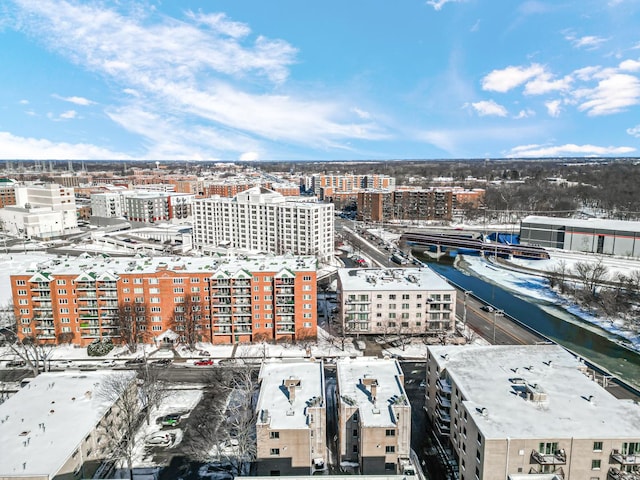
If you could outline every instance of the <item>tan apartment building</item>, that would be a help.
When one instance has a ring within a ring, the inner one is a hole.
[[[428,348],[425,407],[436,433],[450,446],[457,460],[460,480],[523,480],[531,478],[550,480],[637,480],[640,476],[640,405],[629,401],[617,399],[590,377],[585,364],[558,345],[532,346],[438,346]]]
[[[18,334],[21,339],[29,337],[44,343],[72,343],[84,346],[97,339],[111,338],[115,343],[120,342],[122,329],[136,329],[139,343],[152,343],[170,329],[178,334],[181,341],[205,341],[222,344],[268,340],[287,341],[315,338],[317,330],[316,303],[316,259],[312,257],[271,257],[267,256],[214,258],[171,257],[107,258],[84,255],[76,258],[55,259],[10,277]]]
[[[257,462],[258,475],[278,476],[283,475],[308,475],[324,470],[327,452],[326,443],[326,411],[324,374],[322,362],[311,360],[304,361],[298,360],[275,360],[263,364],[259,372],[260,392],[256,407],[257,420],[256,424]]]
[[[397,360],[367,357],[341,359],[337,361],[337,389],[338,431],[339,463],[354,464],[362,475],[377,475],[401,473],[409,465],[411,429],[411,407],[404,389],[404,376]]]
[[[41,480],[68,480],[82,478],[91,478],[101,463],[109,457],[110,450],[118,439],[121,426],[119,419],[117,401],[105,399],[100,393],[101,385],[114,371],[88,371],[81,374],[70,372],[44,373],[31,380],[28,385],[0,405],[0,416],[2,423],[0,430],[0,450],[2,457],[0,464],[0,479]],[[135,374],[131,372],[119,372],[125,380],[130,377],[131,387],[135,388]]]
[[[453,333],[455,328],[456,289],[429,268],[363,268],[347,269],[338,269],[339,314],[342,321],[343,332],[353,335],[367,334],[378,335],[435,335]]]

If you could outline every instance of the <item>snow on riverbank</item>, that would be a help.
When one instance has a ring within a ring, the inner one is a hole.
[[[622,319],[596,316],[580,307],[550,288],[547,280],[543,274],[537,275],[518,272],[501,267],[480,257],[465,256],[464,261],[467,269],[490,283],[494,283],[520,296],[536,300],[544,310],[557,316],[559,308],[595,326],[592,330],[602,334],[603,330],[615,336],[626,339],[634,349],[640,351],[640,332],[636,329],[632,329],[629,324]],[[575,252],[551,251],[552,258],[548,260],[514,260],[513,263],[525,267],[539,270],[550,271],[563,260],[570,269],[578,262],[594,262],[593,255],[580,254]],[[599,257],[607,267],[611,275],[617,272],[629,272],[635,269],[640,269],[640,261],[625,259],[623,260],[611,257]],[[571,317],[566,315],[565,320],[572,321]]]

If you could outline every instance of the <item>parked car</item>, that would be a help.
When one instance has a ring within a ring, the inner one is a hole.
[[[145,364],[145,359],[140,357],[140,358],[131,359],[126,361],[124,365],[127,366],[140,366]]]
[[[158,421],[161,425],[166,426],[175,426],[179,423],[181,419],[181,415],[179,414],[169,414],[159,418]]]
[[[493,307],[489,305],[483,305],[482,307],[481,305],[481,310],[491,313],[494,312],[494,307]]]
[[[24,367],[26,366],[26,362],[22,360],[14,360],[6,362],[8,363],[5,365],[10,368],[15,368]]]
[[[164,367],[168,366],[173,361],[169,358],[163,358],[161,359],[155,360],[151,362],[152,365]]]
[[[116,362],[113,360],[105,360],[99,363],[99,365],[100,367],[105,368],[112,368],[116,366]]]
[[[150,435],[145,439],[145,444],[153,446],[160,446],[167,447],[171,444],[173,440],[172,435],[168,433],[157,432]]]
[[[199,350],[198,353],[198,355],[202,356],[206,356],[206,357],[210,356],[210,353],[208,351],[204,350]]]
[[[214,364],[213,360],[211,359],[201,359],[194,362],[194,365],[199,366],[210,366]]]
[[[52,362],[54,368],[58,368],[62,369],[71,368],[75,367],[75,365],[72,361],[68,360],[56,360]]]

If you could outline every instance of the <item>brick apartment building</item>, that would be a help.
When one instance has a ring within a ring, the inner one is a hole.
[[[184,342],[189,331],[190,338],[220,344],[266,340],[289,341],[315,337],[317,328],[316,305],[316,259],[312,257],[260,257],[218,259],[210,258],[86,258],[57,259],[20,274],[10,277],[19,338],[33,337],[44,343],[70,342],[84,346],[97,339],[111,338],[116,343],[120,341],[123,317],[135,326],[139,342],[150,343],[172,337],[164,333],[174,331]]]

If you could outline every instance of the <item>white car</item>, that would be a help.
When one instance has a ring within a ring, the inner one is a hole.
[[[105,360],[99,363],[99,365],[100,367],[105,368],[112,368],[116,366],[116,362],[113,360]]]
[[[62,369],[70,368],[74,368],[75,366],[74,362],[73,362],[69,360],[56,360],[52,362],[54,367]]]
[[[173,441],[172,435],[168,433],[158,432],[150,435],[146,438],[145,443],[151,446],[156,446],[167,447],[171,445]]]

